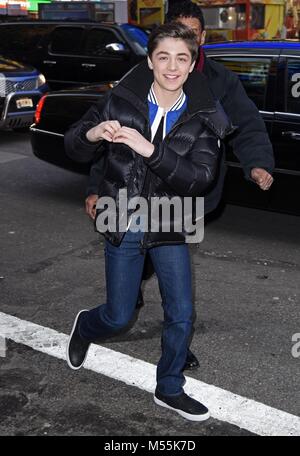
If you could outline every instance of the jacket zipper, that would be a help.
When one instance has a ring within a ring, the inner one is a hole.
[[[188,120],[189,120],[197,114],[198,113],[194,113],[194,114],[189,116],[185,119],[179,122],[176,122],[165,137],[162,142],[164,142],[177,127],[183,124]],[[145,253],[147,249],[147,239],[149,236],[149,232],[146,232],[143,237],[143,238],[140,242],[140,248],[141,254],[145,254]],[[152,186],[151,179],[149,183],[148,200],[148,202],[151,194],[151,188]],[[150,132],[150,139],[151,137],[151,129],[149,121],[148,124],[148,135]],[[148,221],[148,229],[149,227],[149,219]],[[149,217],[149,212],[148,215]]]
[[[146,245],[147,245],[146,239],[149,234],[148,231],[144,234],[144,235],[141,241],[140,242],[140,251],[142,255],[144,255],[147,249]],[[151,128],[149,120],[147,121],[148,135],[148,140],[150,139],[151,142]],[[149,182],[149,187],[148,191],[147,200],[149,203],[149,199],[151,194],[151,179]],[[148,225],[147,229],[149,229],[149,209],[148,212]],[[147,169],[143,186],[144,186],[148,169]]]
[[[197,112],[180,121],[175,123],[170,130],[163,140],[162,142],[164,142],[171,134],[175,129],[194,117],[198,114],[198,110]],[[150,233],[146,232],[143,237],[143,238],[140,242],[140,248],[141,254],[144,254],[147,249],[147,238],[149,234]],[[149,186],[148,197],[148,201],[151,194],[151,182],[150,180]],[[148,134],[150,131],[150,139],[151,137],[151,131],[150,124],[148,121]],[[149,219],[148,221],[148,229],[149,227]]]

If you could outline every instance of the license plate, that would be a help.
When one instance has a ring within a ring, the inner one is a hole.
[[[29,107],[33,107],[33,100],[30,98],[24,98],[16,100],[16,105],[18,109]]]

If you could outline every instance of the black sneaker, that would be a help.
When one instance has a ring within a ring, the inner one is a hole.
[[[183,370],[194,370],[198,368],[199,366],[199,362],[197,358],[189,348],[188,350],[186,360]]]
[[[88,312],[88,310],[81,310],[76,316],[67,346],[66,360],[70,368],[76,370],[80,369],[85,361],[87,353],[90,343],[81,337],[79,333],[79,329],[80,317],[83,312]]]
[[[187,419],[193,421],[203,421],[207,420],[210,416],[209,410],[202,404],[196,400],[192,398],[183,392],[179,395],[173,396],[164,396],[156,389],[154,397],[154,402],[161,406],[175,411],[182,416]]]

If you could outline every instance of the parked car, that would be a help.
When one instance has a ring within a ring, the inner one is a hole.
[[[275,181],[270,191],[264,192],[252,183],[245,180],[241,166],[229,147],[227,147],[227,157],[228,171],[224,195],[227,202],[235,203],[296,214],[300,214],[300,200],[299,196],[300,180],[300,43],[284,42],[238,42],[210,45],[205,46],[206,54],[238,74],[249,96],[256,104],[264,120],[274,147],[276,166],[274,175]],[[98,85],[50,93],[41,100],[37,110],[35,123],[31,128],[31,138],[34,154],[45,161],[80,172],[88,172],[90,167],[73,162],[65,155],[63,141],[64,133],[72,123],[80,118],[93,103],[97,102],[104,93],[111,88],[110,84]]]
[[[275,181],[269,192],[263,192],[253,184],[245,182],[240,164],[230,149],[227,147],[227,162],[229,169],[224,195],[227,202],[244,204],[245,202],[254,206],[296,214],[300,214],[300,200],[298,196],[300,188],[300,42],[286,41],[259,41],[257,42],[241,42],[221,44],[213,44],[206,47],[206,52],[210,57],[223,64],[238,75],[249,97],[253,100],[265,122],[274,150],[276,167],[274,175]]]
[[[47,85],[44,75],[32,67],[0,56],[0,128],[11,128],[16,130],[28,127],[32,124],[35,111],[38,102],[43,94],[49,89]]]
[[[91,22],[34,21],[19,21],[0,24],[0,54],[32,65],[41,71],[45,76],[51,89],[71,88],[80,85],[103,81],[119,80],[131,68],[146,56],[146,49],[148,34],[137,26],[126,24],[114,24]]]

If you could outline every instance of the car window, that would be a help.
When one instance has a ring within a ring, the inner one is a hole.
[[[0,52],[5,54],[16,51],[19,53],[23,52],[34,51],[40,43],[43,38],[50,30],[51,26],[40,25],[30,24],[30,26],[26,25],[5,24],[4,26],[0,26]]]
[[[266,106],[266,98],[267,84],[270,67],[272,62],[272,58],[264,57],[256,57],[244,56],[242,57],[212,57],[217,61],[225,65],[230,70],[238,75],[248,95],[260,110],[264,110]]]
[[[105,46],[111,43],[119,43],[123,42],[110,30],[98,29],[92,29],[88,34],[84,47],[84,54],[92,56],[101,56],[107,53]]]
[[[51,52],[57,54],[78,54],[80,50],[80,46],[83,33],[83,28],[79,27],[57,27],[53,32],[51,36],[50,49]]]
[[[300,59],[294,58],[288,58],[288,81],[287,104],[287,112],[298,114],[300,114]]]
[[[148,36],[143,30],[133,25],[129,24],[122,24],[121,27],[129,40],[131,41],[131,43],[134,47],[137,54],[140,55],[144,56],[147,54],[147,50]]]

